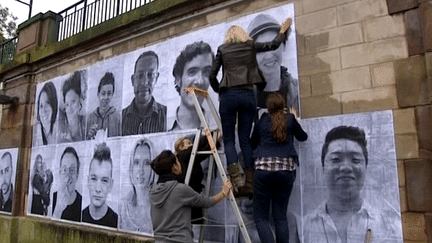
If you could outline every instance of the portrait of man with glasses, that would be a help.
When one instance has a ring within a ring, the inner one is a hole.
[[[79,222],[81,221],[81,213],[82,197],[80,193],[76,190],[76,186],[79,174],[80,162],[79,157],[76,151],[73,147],[66,147],[62,154],[60,159],[60,163],[59,178],[60,186],[58,191],[54,192],[53,197],[53,207],[52,214],[54,218],[74,221]]]
[[[146,51],[139,56],[135,63],[134,72],[131,77],[131,81],[134,92],[134,98],[129,106],[128,106],[122,110],[122,136],[130,135],[151,133],[162,132],[166,132],[166,116],[167,106],[157,103],[152,94],[154,88],[158,80],[159,75],[158,71],[159,63],[158,55],[152,51]]]

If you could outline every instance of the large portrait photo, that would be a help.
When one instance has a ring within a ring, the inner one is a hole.
[[[150,201],[149,196],[150,188],[157,183],[158,176],[151,167],[151,163],[162,150],[175,150],[175,141],[186,137],[190,137],[190,133],[173,133],[168,135],[160,136],[152,134],[137,136],[132,136],[122,139],[121,149],[122,153],[122,157],[120,173],[121,177],[121,189],[119,207],[119,229],[121,230],[134,232],[147,235],[153,235],[153,229],[150,211]]]
[[[309,135],[308,141],[300,145],[301,175],[303,215],[303,243],[349,242],[362,243],[368,238],[373,242],[403,242],[397,168],[392,111],[378,111],[378,112],[344,115],[304,120],[303,123]]]
[[[59,101],[58,122],[58,132],[57,143],[64,143],[84,141],[86,137],[86,106],[87,108],[88,72],[87,68],[82,70],[76,71],[69,75],[64,79],[61,82],[60,90],[58,92]]]
[[[60,82],[58,81],[63,77],[59,77],[46,82],[42,83],[37,86],[35,105],[35,111],[33,131],[33,147],[47,145],[55,145],[57,141],[57,127],[58,122],[57,122],[59,102],[60,97],[58,95],[59,86]]]
[[[88,83],[87,121],[86,119],[86,139],[89,140],[101,137],[114,137],[121,136],[121,103],[123,84],[123,66],[124,56],[122,55],[117,57],[98,63],[89,67]]]
[[[54,145],[47,146],[34,148],[33,147],[30,165],[29,191],[28,204],[28,214],[43,216],[47,216],[52,214],[49,214],[49,208],[51,208],[52,202],[52,188],[54,180],[54,165],[56,157],[56,146]]]
[[[95,140],[88,143],[88,156],[83,164],[83,185],[82,216],[82,222],[104,227],[108,227],[118,229],[118,215],[120,188],[120,171],[121,151],[120,138],[107,141],[101,141]]]
[[[165,60],[160,57],[158,46],[150,46],[152,47],[142,49],[129,53],[125,56],[123,82],[122,111],[122,136],[162,132],[166,132],[166,112],[167,108],[166,104],[166,100],[169,95],[166,91],[167,84],[165,79],[161,77],[161,68]]]
[[[83,182],[84,164],[88,159],[88,154],[87,143],[83,142],[79,143],[69,143],[57,145],[54,160],[51,161],[51,168],[53,168],[54,182],[51,190],[52,198],[52,202],[48,208],[48,215],[57,220],[65,220],[78,223],[81,222],[81,210],[82,206],[83,190],[82,186]],[[49,156],[46,152],[44,156]]]
[[[18,148],[14,148],[10,149],[4,149],[0,150],[0,184],[1,188],[0,195],[0,213],[8,214],[12,214],[12,209],[14,197],[14,191],[16,178],[16,174],[18,162]]]
[[[264,89],[250,88],[250,101],[256,101],[257,110],[254,105],[248,117],[250,122],[267,110],[266,99],[271,93],[280,93],[288,106],[300,112],[294,10],[294,4],[290,3],[263,10],[191,30],[104,60],[89,64],[64,75],[47,80],[41,80],[36,89],[31,170],[32,179],[29,183],[29,193],[28,214],[95,226],[153,236],[153,228],[150,213],[149,189],[157,183],[158,177],[149,165],[162,150],[170,150],[178,157],[185,177],[197,129],[203,125],[192,97],[185,89],[191,85],[207,91],[218,114],[220,107],[220,95],[212,87],[210,79],[212,65],[230,27],[236,25],[242,28],[252,41],[269,42],[277,37],[283,23],[288,17],[293,20],[291,27],[285,38],[275,50],[256,53],[255,67],[259,66],[259,74],[268,82]],[[216,242],[243,242],[242,236],[230,203],[226,200],[207,210],[192,208],[191,223],[201,226],[194,228],[195,239],[202,233],[205,240]],[[219,192],[224,181],[216,168],[209,174],[209,153],[204,156],[197,156],[189,185],[198,193],[209,192],[210,197]],[[294,183],[288,208],[288,218],[293,239],[298,240],[297,225],[301,225],[301,210],[300,183],[298,178]],[[253,216],[253,198],[241,197],[237,201],[248,231],[253,242],[260,242]],[[211,129],[216,128],[217,123],[207,102],[198,94],[198,105]],[[229,147],[240,163],[251,160],[239,147],[239,136],[233,135],[237,145]],[[200,134],[199,150],[210,150],[205,134]],[[216,144],[221,151],[227,149],[222,136]],[[233,125],[233,133],[240,129],[249,136],[250,130]],[[225,170],[228,165],[225,154],[220,155]],[[221,69],[215,75],[218,82],[224,77]],[[208,189],[203,187],[209,177]]]

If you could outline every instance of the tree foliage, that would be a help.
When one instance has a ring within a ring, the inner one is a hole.
[[[11,38],[16,37],[16,33],[17,25],[15,21],[17,20],[17,17],[16,17],[11,13],[7,7],[3,7],[0,3],[0,43],[7,39]]]

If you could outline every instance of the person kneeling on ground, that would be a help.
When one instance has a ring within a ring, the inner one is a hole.
[[[229,193],[232,186],[229,180],[225,181],[220,192],[211,198],[195,192],[190,186],[178,182],[182,179],[182,166],[174,154],[169,150],[164,150],[151,162],[151,167],[159,176],[158,182],[150,190],[151,214],[154,232],[155,242],[159,243],[170,242],[193,242],[191,227],[191,207],[211,207],[226,197]]]

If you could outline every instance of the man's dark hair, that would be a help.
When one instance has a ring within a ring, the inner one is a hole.
[[[98,145],[97,145],[93,155],[93,157],[90,163],[89,170],[90,171],[91,166],[93,162],[93,161],[97,160],[99,163],[100,164],[104,161],[105,161],[109,163],[111,167],[111,178],[112,176],[112,166],[113,168],[112,162],[110,148],[105,144],[107,143],[102,143]]]
[[[150,51],[143,52],[137,59],[135,63],[134,69],[134,73],[135,73],[137,65],[139,60],[145,57],[150,56],[155,57],[158,68],[159,66],[159,61],[158,56],[155,52],[150,50]]]
[[[367,142],[365,136],[365,134],[363,130],[357,127],[349,126],[339,126],[334,128],[328,132],[325,138],[325,142],[322,148],[322,152],[321,157],[322,166],[324,167],[324,160],[326,155],[328,151],[329,144],[333,141],[341,139],[345,139],[353,141],[359,144],[362,149],[365,160],[366,167],[368,163],[368,159]]]
[[[77,174],[79,174],[80,165],[80,161],[76,151],[73,147],[67,147],[64,151],[62,155],[61,154],[60,163],[60,168],[61,166],[63,157],[68,153],[73,154],[77,161]]]
[[[174,65],[172,73],[175,79],[175,87],[178,93],[180,94],[181,84],[181,78],[183,74],[184,68],[187,62],[189,62],[197,56],[210,53],[212,57],[212,62],[214,59],[214,54],[209,44],[206,43],[202,41],[198,41],[200,42],[195,42],[191,44],[188,44],[185,48],[176,59],[175,65]]]
[[[10,152],[6,152],[2,155],[1,160],[2,160],[7,156],[9,156],[10,160],[11,171],[13,169],[12,166],[12,156]]]
[[[115,90],[115,82],[114,75],[110,72],[106,72],[104,76],[101,79],[98,86],[98,94],[100,93],[102,86],[106,85],[110,85],[110,83],[113,87],[113,93]]]
[[[175,164],[177,160],[175,155],[169,150],[164,150],[151,162],[151,166],[154,171],[160,176],[173,173],[172,172],[172,168],[174,164]]]

